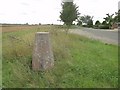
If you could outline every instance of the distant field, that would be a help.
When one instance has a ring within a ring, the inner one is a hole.
[[[2,52],[3,50],[2,57],[3,70],[2,81],[3,87],[12,88],[22,88],[20,87],[29,88],[76,88],[74,87],[83,88],[109,88],[118,87],[118,46],[114,45],[105,44],[99,41],[93,40],[74,34],[70,34],[66,35],[63,31],[65,29],[60,26],[52,26],[46,25],[48,26],[19,26],[7,27],[3,27],[2,46]],[[49,31],[52,44],[53,54],[54,54],[55,64],[54,68],[48,71],[40,72],[36,72],[31,69],[32,53],[34,42],[34,37],[36,32],[40,32],[42,31]]]
[[[40,25],[42,26],[38,25],[3,25],[1,26],[2,28],[2,32],[11,32],[16,31],[27,30],[36,29],[40,27],[41,28],[42,27],[46,27],[48,25]]]

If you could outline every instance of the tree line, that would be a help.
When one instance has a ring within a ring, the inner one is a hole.
[[[120,23],[120,10],[117,10],[119,11],[114,13],[116,14],[106,14],[106,17],[102,18],[105,20],[102,22],[101,23],[98,19],[95,23],[94,25],[93,22],[93,18],[95,17],[88,15],[80,16],[79,10],[78,9],[79,7],[73,2],[62,2],[62,11],[60,13],[60,18],[63,23],[64,21],[64,24],[69,28],[72,24],[73,26],[73,21],[76,21],[77,23],[77,25],[85,27],[99,28],[102,29],[111,29],[112,27],[114,28],[118,23],[119,21]]]

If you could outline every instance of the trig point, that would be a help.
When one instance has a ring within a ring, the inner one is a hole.
[[[36,71],[46,70],[52,67],[53,67],[54,63],[53,53],[51,47],[50,39],[49,34],[49,32],[37,32],[35,35],[35,39],[34,48],[32,60],[32,69]]]

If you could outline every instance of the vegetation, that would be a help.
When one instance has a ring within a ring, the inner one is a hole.
[[[101,24],[98,19],[95,24],[94,26],[93,23],[93,16],[88,15],[80,16],[79,16],[80,14],[78,10],[78,7],[72,2],[63,2],[62,5],[62,11],[60,13],[60,17],[61,21],[63,21],[66,26],[67,24],[66,31],[67,33],[70,27],[70,26],[74,23],[72,22],[77,20],[77,25],[79,26],[88,27],[92,27],[98,29],[112,29],[116,28],[118,23],[120,20],[120,16],[119,14],[120,10],[114,14],[110,14],[112,15],[108,14],[110,13],[106,14],[107,16],[103,18],[104,20]]]
[[[95,23],[96,26],[99,26],[101,24],[99,20],[98,19]]]
[[[17,26],[15,32],[3,32],[3,49],[2,47],[3,54],[2,58],[3,62],[3,77],[2,79],[3,87],[12,88],[21,88],[19,87],[26,88],[59,88],[57,87],[64,88],[72,88],[76,87],[85,88],[110,88],[117,87],[118,83],[118,46],[113,45],[105,44],[101,42],[89,39],[78,35],[72,34],[70,34],[70,33],[66,35],[63,30],[64,28],[60,26],[44,26],[40,25],[42,26],[37,26],[31,29],[32,28],[21,30],[17,30]],[[40,31],[49,31],[52,44],[52,47],[54,55],[55,64],[54,68],[48,71],[40,72],[36,72],[31,69],[32,53],[34,42],[33,44],[34,40],[35,32],[39,32]],[[5,30],[5,27],[3,27],[3,30]]]
[[[79,17],[80,13],[78,11],[78,6],[72,2],[63,2],[62,5],[62,10],[60,13],[60,17],[61,21],[63,21],[66,27],[62,26],[56,26],[52,25],[54,24],[42,26],[40,22],[39,25],[35,26],[35,25],[31,26],[27,23],[24,25],[14,25],[10,27],[9,26],[3,26],[2,29],[3,36],[2,37],[3,44],[2,47],[2,84],[3,88],[77,88],[117,88],[118,86],[118,46],[104,43],[81,36],[75,34],[69,33],[66,35],[64,31],[64,30],[67,26],[67,31],[73,23],[73,21],[77,20],[77,25],[82,26],[80,25],[87,27],[93,27],[93,16],[86,15],[82,16]],[[36,72],[32,70],[32,66],[31,64],[32,60],[32,56],[34,44],[34,37],[36,32],[44,32],[50,32],[50,38],[51,40],[55,63],[53,68],[49,70]],[[117,23],[117,19],[119,23],[120,21],[120,14],[119,16],[120,9],[115,15],[114,17],[114,14],[105,14],[107,15],[102,23],[98,21],[96,21],[95,26],[95,28],[106,29],[107,29],[111,28],[113,24]]]
[[[87,26],[89,27],[93,27],[93,20],[92,19],[88,21]]]
[[[62,11],[60,13],[60,17],[61,21],[65,22],[63,23],[69,26],[72,25],[73,21],[74,21],[78,18],[79,12],[78,11],[78,7],[76,6],[77,5],[72,2],[63,2],[62,5]]]
[[[95,23],[95,25],[93,25],[93,16],[86,15],[82,16],[79,16],[78,20],[77,18],[77,25],[80,26],[82,25],[84,27],[92,27],[98,29],[112,29],[117,28],[118,22],[120,22],[120,13],[119,15],[120,11],[119,9],[117,13],[116,11],[115,14],[111,14],[111,16],[109,13],[105,15],[107,15],[104,19],[103,17],[104,20],[101,24],[99,20],[98,19]]]
[[[63,21],[66,26],[67,24],[67,26],[66,33],[72,24],[73,22],[74,21],[78,18],[79,14],[78,10],[78,6],[75,6],[77,5],[72,2],[63,2],[62,5],[62,11],[60,13],[60,17],[61,21]]]
[[[79,17],[78,22],[82,22],[83,25],[87,27],[92,27],[93,25],[93,19],[92,21],[93,17],[88,15],[84,15],[84,16]]]
[[[116,15],[118,15],[118,19],[117,19],[119,23],[120,21],[120,10],[118,10],[118,14]]]
[[[105,20],[101,23],[97,20],[95,23],[95,24],[94,28],[103,29],[112,29],[113,27],[113,29],[117,27],[119,21],[119,17],[120,19],[118,12],[119,14],[120,9],[117,13],[116,11],[115,14],[111,14],[110,16],[109,12],[107,15],[106,13],[107,17],[103,18]]]
[[[102,25],[107,25],[107,23],[108,22],[104,21],[103,20]]]
[[[110,13],[106,14],[108,16],[104,18],[105,20],[103,24],[101,24],[106,26],[104,27],[108,27],[108,25],[110,30],[112,27],[112,25],[118,25],[119,19],[120,18],[119,14],[120,10],[117,10],[119,11],[114,13],[116,14],[110,14],[112,15],[108,14]],[[113,26],[113,28],[114,28],[114,27]]]
[[[100,21],[98,19],[95,23],[94,28],[97,29],[99,28],[99,25],[101,25]]]
[[[113,15],[115,14],[110,15],[109,13],[105,15],[107,15],[108,16],[104,18],[106,22],[109,26],[109,28],[111,28],[113,23]]]
[[[102,29],[109,29],[110,28],[109,25],[99,25],[99,27],[97,28]]]
[[[82,25],[82,21],[78,20],[77,23],[78,21],[77,25],[80,26]]]

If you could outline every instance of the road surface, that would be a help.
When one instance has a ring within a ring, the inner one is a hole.
[[[117,29],[115,30],[110,30],[96,29],[86,28],[83,28],[79,29],[71,29],[70,32],[73,33],[81,35],[94,39],[99,40],[105,43],[113,44],[118,45],[118,30]]]

